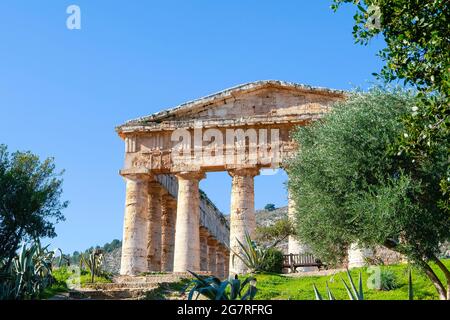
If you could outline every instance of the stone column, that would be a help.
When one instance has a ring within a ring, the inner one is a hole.
[[[148,271],[161,271],[161,206],[162,208],[161,199],[163,189],[159,183],[155,181],[151,181],[149,184],[149,195],[148,193],[149,200],[148,223],[149,227],[148,250]]]
[[[217,276],[216,253],[217,255],[217,242],[213,237],[209,236],[207,241],[208,249],[208,271],[212,273],[212,275]]]
[[[200,271],[200,240],[199,236],[200,218],[200,207],[199,182],[205,175],[199,172],[183,172],[176,175],[178,179],[178,190],[177,209],[176,228],[175,243],[174,266],[174,272],[186,272],[187,270],[196,271]]]
[[[310,249],[308,245],[300,243],[295,236],[288,236],[288,254],[301,254],[310,253]],[[296,217],[295,203],[290,192],[288,192],[288,217],[291,222],[295,225],[297,220]],[[314,267],[303,267],[301,268],[297,268],[298,271],[314,271],[318,269]]]
[[[231,206],[230,227],[230,247],[233,252],[231,252],[230,266],[230,273],[235,274],[243,274],[248,272],[248,269],[242,261],[236,256],[233,260],[234,252],[242,256],[242,250],[237,240],[238,238],[245,246],[245,236],[246,230],[253,238],[256,226],[256,221],[254,205],[254,178],[260,171],[256,168],[249,169],[240,169],[228,171],[232,178]]]
[[[176,211],[177,204],[175,199],[169,194],[165,194],[162,198],[162,226],[161,235],[162,239],[161,254],[161,270],[167,272],[173,271],[174,250],[175,240]]]
[[[358,267],[362,267],[366,265],[367,265],[366,260],[366,259],[371,257],[373,256],[373,252],[371,249],[367,248],[360,248],[357,244],[353,243],[348,250],[348,267],[349,269]]]
[[[140,173],[130,174],[124,173],[125,170],[121,172],[126,181],[126,194],[123,238],[120,275],[135,275],[147,271],[147,251],[148,229],[147,219],[148,217],[148,182],[151,175]]]
[[[208,248],[207,243],[208,233],[205,227],[200,227],[200,270],[203,271],[208,271]]]
[[[228,249],[225,249],[224,256],[224,277],[227,278],[228,278],[229,274],[229,268],[230,260],[229,258],[230,254]]]
[[[216,252],[216,268],[217,278],[218,276],[221,280],[222,279],[225,277],[224,262],[224,250],[222,246],[220,245],[218,245]]]

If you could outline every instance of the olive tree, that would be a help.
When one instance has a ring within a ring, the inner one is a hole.
[[[0,145],[0,268],[7,270],[22,241],[33,240],[42,237],[52,237],[56,236],[54,224],[64,219],[62,211],[69,203],[60,201],[62,190],[62,184],[61,173],[56,172],[53,159],[49,158],[41,162],[39,157],[29,152],[20,152],[8,153],[6,145]]]
[[[450,222],[448,212],[439,205],[444,197],[438,183],[447,168],[447,152],[445,144],[428,157],[419,161],[393,147],[399,134],[404,133],[404,123],[400,120],[408,113],[415,111],[416,94],[394,90],[390,91],[378,88],[366,93],[351,93],[346,101],[335,104],[332,111],[319,121],[297,130],[294,137],[300,147],[296,156],[288,165],[290,178],[289,186],[296,204],[298,236],[302,242],[308,243],[314,253],[329,263],[335,263],[343,260],[347,248],[352,243],[370,247],[380,245],[403,254],[426,273],[436,288],[441,299],[450,298],[450,272],[439,259],[439,245],[450,239]],[[431,261],[435,262],[445,275],[447,282],[447,290],[429,265]]]
[[[357,9],[354,18],[353,35],[356,43],[366,45],[373,37],[380,36],[384,38],[386,46],[379,52],[379,56],[385,63],[380,72],[374,74],[379,78],[387,82],[403,80],[406,85],[415,87],[418,91],[418,100],[413,113],[407,113],[401,118],[405,125],[397,140],[397,150],[406,153],[418,160],[434,156],[434,152],[440,152],[442,144],[447,146],[447,152],[450,152],[450,8],[450,1],[446,0],[333,0],[332,9],[337,10],[343,3],[355,5]],[[439,204],[450,213],[450,161],[447,161],[447,170],[441,173],[440,180],[435,181],[440,184],[442,194],[446,195]]]

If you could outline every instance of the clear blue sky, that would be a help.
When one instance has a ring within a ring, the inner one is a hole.
[[[346,7],[334,14],[329,7],[331,0],[276,1],[246,0],[120,1],[7,0],[0,2],[0,143],[6,143],[10,150],[30,150],[42,157],[54,156],[59,169],[65,169],[63,199],[71,202],[65,213],[67,220],[57,226],[58,237],[51,240],[52,246],[70,252],[121,238],[124,202],[124,183],[118,172],[122,165],[124,146],[114,130],[115,126],[129,119],[149,114],[244,82],[267,79],[283,80],[341,89],[350,89],[355,86],[367,87],[373,79],[371,73],[379,70],[381,63],[375,55],[384,43],[379,38],[367,47],[356,46],[351,36],[354,8]],[[286,206],[285,174],[256,177],[256,207],[261,208],[267,203]],[[201,182],[201,186],[224,213],[229,211],[231,180],[225,173],[216,173]],[[82,17],[81,30],[67,30],[66,25],[66,7],[71,4],[80,5]]]

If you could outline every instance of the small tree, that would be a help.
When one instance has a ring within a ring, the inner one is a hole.
[[[37,156],[29,152],[16,152],[10,155],[5,145],[0,145],[0,258],[7,261],[3,266],[3,270],[9,269],[11,263],[21,242],[42,237],[56,237],[54,224],[65,219],[61,211],[68,206],[68,202],[59,202],[62,191],[62,173],[56,173],[53,159],[49,158],[41,162]]]
[[[296,231],[292,222],[288,218],[284,218],[276,221],[274,224],[267,226],[258,226],[256,230],[256,237],[257,241],[266,243],[270,243],[269,247],[274,247],[287,238],[292,235],[296,235]]]
[[[276,208],[274,204],[272,203],[268,203],[270,204],[266,204],[264,208],[266,211],[274,211]]]
[[[289,186],[296,204],[298,236],[303,242],[308,243],[316,254],[327,261],[335,261],[343,258],[350,243],[357,243],[368,247],[382,245],[403,254],[425,272],[437,290],[441,299],[450,298],[450,272],[438,258],[440,245],[450,239],[450,221],[448,212],[439,205],[444,196],[439,187],[439,180],[446,171],[448,163],[448,145],[443,145],[431,156],[420,161],[405,154],[398,154],[393,146],[399,134],[403,132],[404,127],[400,119],[415,106],[416,98],[409,94],[400,92],[386,92],[376,89],[367,94],[354,94],[345,101],[334,106],[333,110],[321,121],[299,129],[294,138],[301,147],[296,157],[289,165]],[[447,278],[447,290],[430,266],[429,261],[435,262]]]

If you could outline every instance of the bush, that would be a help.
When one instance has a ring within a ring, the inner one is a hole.
[[[263,261],[261,265],[261,271],[275,273],[282,273],[283,259],[283,253],[279,250],[275,248],[269,248],[266,253]]]
[[[379,290],[386,291],[394,290],[395,289],[399,287],[399,286],[396,275],[393,271],[386,269],[382,269],[380,275],[380,285]]]

